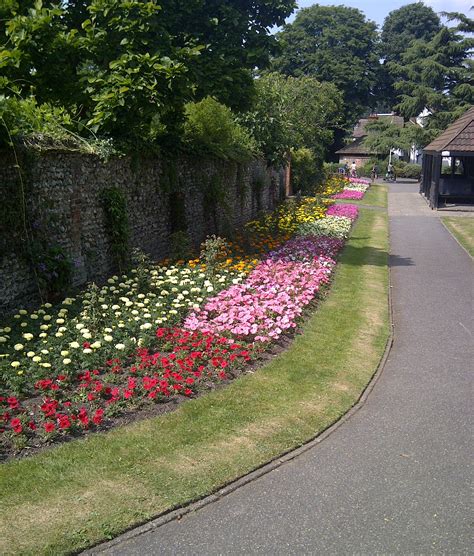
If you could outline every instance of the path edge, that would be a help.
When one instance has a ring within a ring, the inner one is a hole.
[[[389,230],[388,289],[389,335],[387,339],[384,351],[372,377],[353,406],[336,421],[305,443],[276,457],[272,460],[258,467],[249,473],[230,482],[212,493],[185,504],[166,511],[144,524],[132,527],[112,540],[99,543],[83,551],[77,551],[72,553],[87,556],[96,555],[132,539],[155,530],[172,521],[179,520],[183,517],[221,499],[239,489],[291,461],[318,445],[327,438],[346,422],[363,407],[383,372],[394,342],[394,328],[392,294],[392,285],[390,251],[391,253],[390,228]]]
[[[470,258],[474,260],[474,258],[466,248],[459,240],[455,235],[449,228],[443,220],[443,217],[439,216],[439,218],[441,222],[444,227],[448,232],[450,235],[458,244],[467,254]]]

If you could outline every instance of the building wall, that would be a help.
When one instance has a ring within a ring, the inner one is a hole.
[[[112,187],[120,191],[125,199],[129,228],[129,248],[138,247],[157,260],[169,254],[171,232],[184,227],[196,246],[209,234],[222,234],[243,225],[260,211],[272,209],[285,186],[284,171],[278,172],[268,168],[263,160],[255,160],[247,164],[182,156],[175,160],[115,158],[105,162],[92,155],[52,152],[39,156],[24,154],[20,160],[22,179],[10,153],[0,153],[0,192],[3,208],[0,230],[0,313],[35,301],[37,288],[31,257],[33,251],[39,249],[36,237],[49,246],[58,247],[74,263],[73,278],[74,286],[80,286],[89,281],[101,281],[117,269],[111,248],[110,234],[107,230],[102,196],[105,189]],[[24,199],[29,241],[25,239],[22,204]],[[175,222],[176,203],[180,204],[179,211],[184,222]]]

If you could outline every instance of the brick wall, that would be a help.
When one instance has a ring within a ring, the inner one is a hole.
[[[21,157],[20,166],[22,170],[29,225],[52,246],[59,246],[74,263],[74,286],[80,286],[91,280],[101,281],[114,270],[114,261],[106,228],[101,194],[104,189],[115,186],[125,195],[130,229],[130,248],[137,246],[157,260],[168,255],[170,235],[177,225],[173,220],[171,203],[183,203],[184,225],[196,246],[209,234],[226,232],[231,228],[237,228],[256,216],[258,210],[271,210],[284,188],[284,172],[277,172],[267,167],[264,161],[256,160],[246,164],[183,156],[174,160],[117,158],[104,162],[95,156],[76,153],[51,152],[43,155]],[[25,254],[26,244],[13,233],[15,226],[3,222],[0,229],[0,314],[35,301],[36,289],[31,267]],[[10,153],[0,153],[0,203],[14,195],[13,205],[21,201],[18,170]],[[217,199],[211,198],[215,190],[226,192]],[[8,208],[9,215],[16,210]]]

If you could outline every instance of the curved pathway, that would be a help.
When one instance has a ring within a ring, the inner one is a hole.
[[[141,554],[324,554],[427,553],[467,554],[469,550],[468,521],[471,500],[468,491],[471,446],[470,408],[472,382],[468,374],[474,362],[472,331],[473,267],[470,259],[416,192],[416,184],[395,184],[390,186],[389,204],[395,341],[384,371],[365,405],[350,419],[319,445],[290,462],[212,504],[148,533],[126,540],[107,550],[108,554],[136,555]]]

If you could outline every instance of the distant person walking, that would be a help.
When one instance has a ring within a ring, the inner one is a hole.
[[[355,178],[356,176],[357,178],[357,167],[355,161],[353,161],[351,165],[351,167],[350,176]]]
[[[373,184],[378,177],[378,167],[375,163],[372,168],[371,173],[372,182]]]

